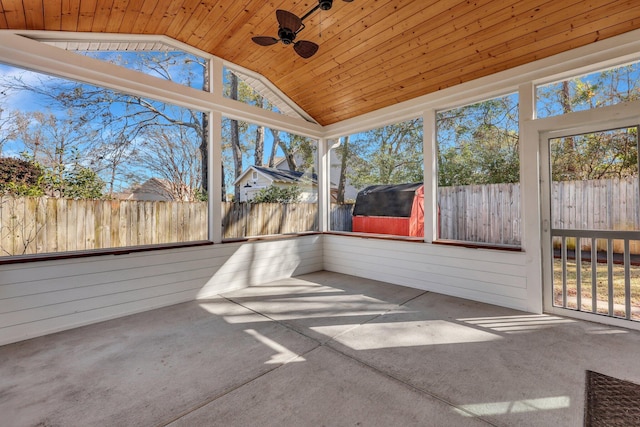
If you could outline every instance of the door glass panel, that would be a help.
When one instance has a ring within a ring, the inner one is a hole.
[[[635,320],[640,320],[640,201],[638,183],[638,126],[595,132],[550,139],[551,188],[550,193],[553,257],[553,306]]]

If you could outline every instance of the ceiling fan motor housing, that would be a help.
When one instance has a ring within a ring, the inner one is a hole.
[[[287,28],[280,28],[278,32],[278,36],[282,42],[283,44],[287,45],[292,43],[296,36],[294,32],[291,30]]]
[[[319,6],[321,10],[327,10],[331,9],[333,1],[334,0],[319,0]]]

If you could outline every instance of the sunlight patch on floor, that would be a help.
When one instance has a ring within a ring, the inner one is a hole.
[[[422,320],[418,321],[391,322],[381,323],[370,323],[359,325],[316,326],[310,329],[332,338],[338,342],[355,350],[366,350],[401,347],[410,347],[449,344],[456,344],[492,341],[502,339],[498,335],[443,320]],[[352,331],[339,336],[344,329],[349,329]]]
[[[200,303],[199,306],[203,309],[212,314],[220,316],[227,322],[230,324],[263,322],[269,322],[272,320],[268,318],[249,311],[243,307],[235,304],[230,304],[221,298],[218,302],[214,302]]]
[[[283,364],[291,362],[303,362],[305,359],[278,343],[252,329],[248,329],[244,331],[260,342],[278,353],[273,355],[269,361],[265,362],[265,364]]]
[[[554,316],[544,315],[522,315],[518,316],[501,316],[495,317],[463,318],[457,320],[479,327],[490,329],[499,332],[507,333],[528,332],[570,323],[575,323],[574,320]]]

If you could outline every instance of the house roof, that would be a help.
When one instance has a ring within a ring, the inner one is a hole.
[[[240,182],[245,178],[249,171],[255,171],[262,175],[273,182],[297,184],[303,182],[317,184],[317,178],[316,174],[299,171],[292,171],[266,167],[256,166],[250,166],[234,181],[234,185]]]
[[[107,33],[165,35],[265,76],[321,125],[326,125],[569,50],[640,28],[640,3],[627,0],[476,0],[358,0],[351,2],[335,0],[330,10],[316,12],[304,21],[305,27],[297,37],[320,45],[318,53],[309,59],[298,57],[291,47],[280,44],[264,47],[252,43],[250,37],[260,35],[276,36],[278,28],[275,11],[281,8],[301,16],[317,3],[313,0],[250,0],[240,1],[218,0],[174,0],[105,2],[70,0],[63,2],[51,0],[0,0],[0,29],[69,31]]]

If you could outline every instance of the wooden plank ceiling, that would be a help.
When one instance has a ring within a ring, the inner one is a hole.
[[[278,44],[266,48],[250,42],[253,35],[277,35],[276,9],[284,9],[301,16],[318,3],[314,0],[35,0],[0,0],[0,28],[166,35],[264,75],[321,124],[327,125],[406,100],[639,28],[640,24],[640,2],[636,0],[355,0],[351,3],[335,0],[332,9],[315,13],[304,22],[306,27],[297,37],[320,44],[319,52],[309,59],[299,58],[291,47]]]

